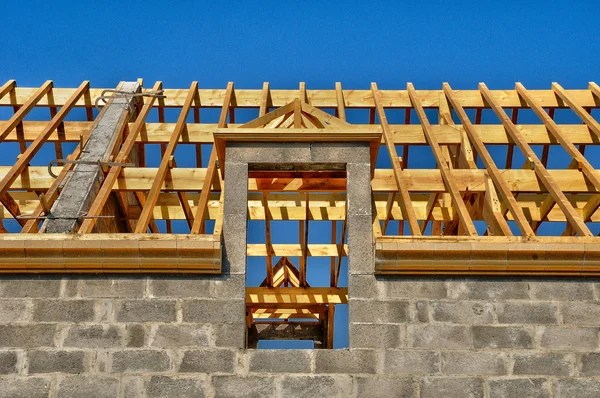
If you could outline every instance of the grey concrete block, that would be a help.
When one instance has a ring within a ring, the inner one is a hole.
[[[50,347],[54,346],[54,337],[56,330],[56,326],[53,324],[36,324],[18,325],[0,325],[0,347],[15,347],[19,348],[38,347]]]
[[[471,339],[468,326],[456,326],[436,324],[434,325],[424,325],[408,325],[408,331],[409,343],[411,347],[428,348],[455,349],[460,349],[471,348]]]
[[[358,397],[380,398],[401,397],[412,397],[416,396],[416,384],[411,377],[370,377],[354,376],[354,382],[355,396]]]
[[[249,371],[255,373],[310,373],[311,369],[311,354],[315,351],[309,350],[254,350],[248,351]]]
[[[222,275],[210,281],[214,284],[214,293],[213,297],[219,299],[228,299],[237,298],[245,300],[245,291],[246,281],[245,275],[241,274],[234,274],[230,275]]]
[[[83,283],[83,281],[77,277],[73,278],[69,277],[62,278],[63,287],[62,288],[61,297],[68,298],[75,298],[79,293],[79,288],[80,282]]]
[[[162,300],[154,299],[152,300],[120,300],[115,303],[116,314],[115,315],[117,322],[171,322],[176,320],[176,304],[174,300]]]
[[[45,277],[41,278],[33,276],[24,278],[4,277],[0,278],[0,297],[7,298],[43,298],[58,297],[60,293],[61,279],[54,277]]]
[[[35,300],[33,304],[33,320],[44,322],[85,322],[94,320],[94,308],[95,302],[92,300]]]
[[[185,300],[183,303],[183,318],[184,322],[216,323],[245,323],[245,300],[237,300]]]
[[[112,361],[112,373],[131,372],[161,372],[168,371],[171,366],[171,359],[165,351],[149,350],[124,350],[111,353]]]
[[[347,175],[347,212],[349,218],[352,215],[364,215],[371,216],[371,180],[370,165],[367,161],[366,163],[349,163],[346,165]],[[363,232],[372,232],[372,229]]]
[[[245,335],[246,329],[245,324],[234,325],[230,324],[212,324],[215,341],[215,347],[244,348],[245,344]]]
[[[571,355],[552,353],[515,353],[511,355],[514,362],[513,369],[513,374],[518,375],[538,375],[561,376],[571,376],[574,372],[574,360]]]
[[[354,163],[370,163],[370,149],[368,143],[360,142],[314,142],[310,144],[311,162],[324,163],[346,163],[350,161]]]
[[[564,378],[553,380],[554,398],[596,398],[600,396],[600,380],[588,378]]]
[[[18,373],[17,364],[18,356],[16,351],[0,351],[0,374],[5,374]]]
[[[235,274],[244,274],[246,270],[246,253],[247,219],[246,215],[226,214],[223,218],[223,234],[222,263],[224,272]]]
[[[84,363],[85,355],[83,351],[74,351],[54,350],[50,351],[32,350],[27,353],[29,366],[27,371],[31,374],[44,373],[65,373],[78,374],[86,371]]]
[[[370,215],[348,215],[348,236],[347,238],[349,255],[348,259],[349,275],[360,274],[373,274],[375,261],[375,247],[373,242],[372,227],[372,220]]]
[[[430,320],[429,302],[424,300],[420,300],[415,303],[414,311],[415,317],[414,321],[417,322],[427,323],[431,321]]]
[[[146,279],[141,277],[133,278],[119,277],[121,278],[108,278],[86,279],[83,280],[83,288],[82,293],[83,297],[102,298],[129,298],[144,297],[145,291]]]
[[[421,379],[420,386],[420,398],[436,398],[440,397],[449,398],[484,398],[484,386],[483,379],[479,378],[461,377],[452,378],[448,377],[425,377]]]
[[[203,398],[206,393],[206,389],[203,380],[195,378],[173,378],[165,376],[153,376],[145,382],[146,397],[151,398]]]
[[[528,282],[506,278],[506,279],[486,281],[480,280],[468,281],[467,284],[468,298],[478,300],[485,300],[489,299],[493,300],[518,299],[522,299],[526,300],[530,298],[529,291]]]
[[[142,397],[144,392],[143,386],[143,382],[142,377],[136,376],[126,376],[121,378],[120,387],[120,397]]]
[[[581,356],[580,363],[580,368],[579,373],[583,376],[600,376],[600,353],[596,352],[594,353],[586,353]]]
[[[492,326],[472,326],[472,335],[474,348],[478,349],[485,348],[533,348],[533,327],[514,327]]]
[[[385,350],[383,354],[384,358],[383,372],[387,374],[431,374],[440,372],[441,366],[441,361],[439,353],[434,351],[420,350]]]
[[[281,396],[288,398],[329,397],[334,398],[336,397],[343,398],[351,396],[352,392],[352,381],[349,376],[344,375],[328,376],[320,376],[316,375],[306,376],[295,376],[292,375],[283,377],[281,384]],[[272,396],[272,392],[264,396]]]
[[[142,347],[146,344],[147,332],[146,328],[140,324],[125,324],[126,347],[133,348],[137,348]]]
[[[550,384],[546,378],[510,378],[506,379],[488,380],[488,393],[490,398],[520,397],[525,398],[547,398],[551,397],[550,388]]]
[[[547,281],[541,280],[539,281],[533,281],[529,282],[530,294],[531,298],[536,300],[561,301],[586,300],[593,300],[594,296],[593,287],[593,283],[588,281],[583,282],[572,280],[549,280]]]
[[[433,320],[439,322],[447,322],[463,324],[480,324],[493,323],[493,306],[489,303],[478,301],[437,301],[430,303],[431,312]]]
[[[173,347],[204,347],[209,346],[212,332],[209,325],[196,325],[169,324],[165,325],[159,325],[157,329],[151,345],[154,347],[168,348]]]
[[[69,327],[68,331],[63,343],[63,347],[101,348],[109,348],[123,346],[123,341],[122,336],[123,332],[121,328],[113,325],[86,325],[84,326],[73,326]]]
[[[150,292],[150,297],[169,298],[210,298],[213,294],[213,282],[211,279],[195,277],[172,277],[162,278],[151,278],[149,282]]]
[[[385,283],[386,288],[385,295],[387,299],[442,299],[447,297],[447,288],[444,280],[423,280],[423,278],[399,278],[391,277],[382,279]]]
[[[561,303],[561,310],[565,324],[600,326],[600,303],[569,302]]]
[[[375,350],[368,350],[348,349],[346,350],[316,350],[315,355],[316,373],[344,373],[348,374],[359,373],[376,373],[377,361]]]
[[[216,397],[229,398],[236,398],[242,396],[257,398],[262,397],[273,397],[275,387],[274,378],[269,376],[268,377],[256,376],[241,377],[237,376],[213,376],[212,381],[213,387]]]
[[[228,163],[225,168],[227,176],[224,183],[225,184],[223,211],[226,215],[246,215],[248,211],[248,164],[230,164]]]
[[[234,373],[235,369],[236,358],[235,351],[227,349],[210,349],[206,350],[192,350],[184,352],[182,361],[179,368],[179,372],[206,373]]]
[[[51,382],[51,378],[31,377],[21,377],[17,378],[12,377],[8,378],[0,378],[0,398],[47,398],[49,395]]]
[[[6,323],[19,322],[28,320],[29,314],[29,301],[20,299],[0,299],[0,323]]]
[[[598,345],[598,333],[600,328],[576,328],[552,326],[538,328],[538,333],[541,333],[540,344],[539,342],[541,348],[546,348],[560,350],[589,351],[597,349]]]
[[[386,283],[378,280],[372,275],[361,275],[353,274],[349,276],[348,287],[349,297],[356,299],[378,299],[384,291]]]
[[[349,319],[350,323],[400,323],[407,322],[409,318],[409,303],[406,301],[386,301],[364,300],[358,300],[349,298]]]
[[[496,312],[499,323],[514,324],[554,324],[558,323],[558,310],[556,304],[545,302],[523,302],[519,303],[515,302],[496,303]]]
[[[402,325],[394,324],[363,324],[351,323],[349,327],[350,348],[380,348],[389,349],[403,347],[404,345],[405,330]]]
[[[57,398],[79,398],[83,397],[90,398],[113,398],[117,396],[119,391],[119,379],[110,377],[80,375],[76,376],[69,376],[62,379],[59,382],[57,393]]]
[[[277,142],[263,143],[228,143],[226,153],[227,162],[236,163],[279,163],[283,164],[288,163],[311,163],[310,147],[310,143],[281,143]]]
[[[507,374],[507,359],[506,354],[498,352],[483,352],[461,351],[442,352],[442,373],[446,374],[467,375],[503,375]]]

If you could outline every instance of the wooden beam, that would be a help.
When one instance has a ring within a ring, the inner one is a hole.
[[[268,204],[267,193],[262,193],[262,201],[265,214],[265,241],[267,253],[266,260],[266,287],[273,287],[273,253],[271,237],[271,230],[270,226],[271,218],[269,209]]]
[[[38,104],[42,98],[47,95],[49,91],[53,89],[53,81],[48,80],[28,98],[28,99],[14,114],[0,129],[0,142],[2,142],[8,134],[20,124],[25,116]],[[3,91],[5,88],[3,85]]]

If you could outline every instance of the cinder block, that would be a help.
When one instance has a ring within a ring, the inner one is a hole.
[[[169,298],[208,298],[212,296],[213,282],[211,279],[207,279],[195,277],[153,277],[149,279],[150,295],[152,297]]]
[[[408,331],[409,343],[411,347],[428,348],[453,349],[461,349],[472,348],[471,339],[468,326],[457,326],[442,324],[424,325],[408,325]]]
[[[600,376],[600,353],[597,352],[593,353],[586,353],[581,356],[580,363],[580,374],[583,376]]]
[[[145,382],[145,387],[146,397],[151,398],[172,398],[195,397],[203,397],[207,394],[203,379],[193,378],[173,378],[165,376],[153,376]]]
[[[370,151],[369,144],[364,142],[314,142],[310,144],[311,158],[311,162],[322,163],[347,163],[351,161],[354,163],[370,163]]]
[[[176,315],[175,300],[163,300],[154,299],[150,300],[129,300],[115,301],[116,315],[117,322],[172,322],[176,320]]]
[[[179,372],[206,373],[234,373],[235,369],[236,356],[234,351],[227,349],[209,349],[207,350],[195,350],[185,351],[183,354],[183,358],[179,368]]]
[[[354,388],[356,397],[382,398],[397,397],[411,397],[416,396],[416,384],[411,377],[370,377],[354,376]]]
[[[529,281],[530,293],[531,298],[536,300],[561,301],[590,300],[588,301],[594,300],[593,283],[588,281],[581,282],[573,280],[567,280],[563,281],[555,280]]]
[[[111,353],[112,363],[112,373],[138,372],[161,372],[168,371],[171,366],[171,362],[170,358],[165,351],[149,350],[124,350]]]
[[[126,343],[126,347],[132,348],[136,348],[143,347],[146,343],[146,337],[147,333],[146,329],[143,325],[139,324],[125,324],[125,335],[127,340]]]
[[[431,312],[433,320],[439,322],[448,322],[462,324],[482,324],[493,323],[493,307],[491,303],[476,301],[437,301],[430,303]]]
[[[253,350],[248,352],[249,371],[255,373],[311,373],[311,357],[314,351],[312,350]]]
[[[347,211],[348,217],[355,215],[364,215],[371,216],[371,175],[369,162],[363,163],[349,163],[346,165],[347,175]],[[372,232],[372,229],[363,232]]]
[[[349,297],[349,319],[350,323],[403,323],[408,321],[409,317],[409,303],[406,301],[386,301],[364,300],[357,300]]]
[[[185,300],[183,303],[183,322],[216,323],[245,323],[245,300]]]
[[[28,320],[29,314],[29,300],[13,299],[0,299],[0,323],[8,323],[24,321]]]
[[[488,380],[488,393],[490,398],[518,397],[547,398],[551,397],[550,388],[550,384],[548,380],[544,378],[503,378],[505,379]]]
[[[92,398],[113,398],[118,396],[119,388],[119,379],[111,377],[107,377],[87,375],[79,375],[75,376],[68,376],[60,380],[57,389],[57,398],[79,398],[83,397]]]
[[[33,320],[43,322],[79,322],[94,321],[94,301],[90,300],[35,300],[33,303]]]
[[[399,348],[404,346],[404,342],[405,330],[403,325],[393,324],[375,324],[351,323],[349,328],[350,346],[352,348],[381,348],[386,349]]]
[[[40,347],[50,347],[54,346],[54,336],[56,329],[56,324],[32,324],[22,325],[9,324],[7,325],[0,325],[0,347],[15,347],[19,348]]]
[[[472,332],[473,344],[475,349],[488,348],[533,348],[533,327],[514,327],[492,326],[472,326]]]
[[[142,377],[138,376],[126,376],[121,378],[120,389],[120,397],[143,397],[143,382]]]
[[[0,374],[7,374],[18,373],[17,364],[18,357],[16,351],[0,351]]]
[[[446,374],[467,375],[503,375],[507,374],[507,357],[505,353],[497,352],[483,352],[461,351],[449,351],[442,353],[442,373]]]
[[[122,338],[122,331],[120,327],[113,325],[75,325],[69,327],[66,338],[63,343],[64,348],[65,347],[98,348],[106,348],[119,347],[123,345]]]
[[[216,397],[229,398],[235,398],[240,396],[240,394],[250,397],[270,397],[274,396],[274,387],[275,389],[274,377],[250,376],[246,377],[232,376],[213,376],[212,381],[213,387]]]
[[[245,344],[245,335],[246,329],[245,324],[241,323],[237,325],[227,324],[212,324],[215,342],[215,346],[219,347],[240,348],[238,349],[244,348]]]
[[[47,398],[49,395],[51,383],[51,379],[48,377],[11,377],[9,378],[0,378],[0,397],[5,398]]]
[[[227,145],[226,154],[227,161],[226,170],[229,162],[242,163],[299,163],[311,163],[310,147],[311,143],[287,143],[273,142],[269,143],[255,142],[249,143],[230,143]]]
[[[243,163],[239,164],[233,163],[226,163],[226,169],[227,177],[224,182],[225,186],[224,196],[223,211],[224,215],[241,215],[246,216],[248,211],[248,163]]]
[[[478,300],[504,300],[508,299],[511,300],[522,299],[526,300],[530,299],[528,288],[528,282],[524,281],[507,278],[492,280],[481,281],[483,280],[473,280],[467,282],[468,298]]]
[[[600,396],[600,380],[589,378],[562,378],[553,380],[554,398],[596,398]]]
[[[558,324],[558,310],[556,304],[545,302],[523,302],[519,303],[513,302],[496,303],[496,312],[499,323],[514,324]]]
[[[247,219],[246,215],[227,214],[223,218],[223,250],[222,248],[223,269],[225,273],[240,274],[244,274],[246,270],[246,253]]]
[[[230,299],[237,298],[245,300],[245,288],[246,284],[245,275],[241,274],[232,274],[230,275],[221,275],[215,278],[211,281],[214,285],[214,293],[213,297],[219,299]]]
[[[285,375],[281,381],[281,396],[288,398],[322,397],[341,398],[345,398],[351,396],[352,392],[352,381],[350,377],[346,375],[325,376],[311,375],[303,376]],[[273,391],[263,396],[273,396]]]
[[[84,361],[85,355],[83,351],[75,351],[53,350],[49,351],[45,350],[32,350],[27,352],[29,366],[27,371],[31,374],[44,373],[67,373],[76,374],[86,372]]]
[[[428,278],[406,278],[385,278],[384,282],[386,287],[385,296],[388,299],[442,299],[447,297],[447,289],[445,281],[442,279],[426,280]]]
[[[440,372],[441,362],[439,353],[434,351],[420,350],[384,350],[384,365],[383,372],[387,374],[431,374]]]
[[[484,398],[484,386],[483,379],[479,378],[471,378],[459,377],[455,378],[445,377],[425,377],[421,379],[420,386],[420,398],[437,398],[441,397],[448,398],[461,398],[465,397],[474,398]]]
[[[342,373],[346,374],[361,373],[368,373],[372,374],[376,373],[377,361],[376,352],[372,350],[349,349],[345,350],[315,350],[316,373]]]
[[[561,308],[563,319],[565,324],[600,326],[600,303],[572,302],[561,302]]]
[[[59,297],[61,281],[60,278],[52,277],[45,277],[39,278],[33,275],[32,277],[24,278],[3,277],[0,281],[0,297],[7,298],[40,298]]]
[[[417,322],[427,323],[431,321],[430,320],[429,301],[424,300],[420,300],[415,303],[415,317],[414,321]]]
[[[154,347],[168,348],[175,347],[206,347],[210,345],[211,330],[209,325],[198,325],[168,324],[166,325],[158,325],[152,345]]]
[[[571,376],[574,372],[574,356],[566,354],[550,353],[515,353],[511,355],[514,362],[513,370],[513,374],[518,375],[537,375],[560,376]]]
[[[598,334],[599,328],[580,328],[551,326],[539,327],[538,332],[542,337],[538,339],[541,348],[545,348],[561,350],[588,351],[597,349],[598,345]]]
[[[143,297],[145,293],[145,286],[146,282],[145,278],[139,277],[121,277],[117,278],[105,278],[83,279],[83,297],[92,298],[130,298]]]
[[[348,239],[347,237],[349,255],[348,260],[349,274],[373,274],[375,261],[375,249],[372,236],[372,220],[370,215],[348,215]]]

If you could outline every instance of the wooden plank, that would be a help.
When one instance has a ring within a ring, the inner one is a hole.
[[[279,287],[272,288],[264,287],[246,287],[246,303],[256,308],[260,308],[260,304],[275,304],[279,310],[286,308],[286,304],[303,304],[306,306],[311,306],[323,304],[348,304],[348,288],[314,287],[289,287],[285,288]]]
[[[16,81],[14,80],[8,80],[5,84],[0,87],[0,99],[1,99],[7,94],[12,91],[16,88]]]
[[[341,120],[346,121],[345,102],[341,83],[340,82],[336,82],[335,86],[336,92],[336,99],[337,105],[336,109],[337,113],[336,116]]]
[[[260,101],[259,117],[261,117],[265,115],[268,111],[270,104],[272,107],[272,103],[270,95],[269,83],[264,81]]]
[[[13,115],[8,122],[4,124],[0,130],[0,142],[2,142],[8,134],[11,131],[17,127],[21,123],[23,119],[40,101],[43,97],[47,95],[49,91],[53,89],[53,81],[48,80],[37,90],[33,93]]]
[[[267,193],[262,193],[262,202],[265,214],[265,241],[267,253],[266,260],[266,287],[273,287],[273,253],[271,237],[271,230],[270,226],[271,218],[269,209],[268,204]]]
[[[306,256],[326,257],[337,256],[338,254],[338,247],[334,244],[307,244]],[[303,253],[303,248],[301,244],[272,244],[274,256],[301,257]],[[267,255],[265,244],[247,244],[247,256],[256,256],[263,257]],[[346,244],[342,248],[342,256],[346,256],[348,248]]]

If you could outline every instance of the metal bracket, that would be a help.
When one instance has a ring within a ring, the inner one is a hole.
[[[105,105],[109,99],[124,98],[129,100],[136,97],[146,97],[163,98],[167,98],[163,94],[164,90],[149,91],[138,93],[134,93],[120,90],[112,89],[106,89],[102,91],[100,96],[96,98],[95,103],[95,108],[99,111],[101,111],[101,106]],[[128,104],[130,112],[132,111],[132,107],[131,103]],[[108,93],[112,93],[112,95],[105,95]],[[100,102],[105,102],[101,105]]]
[[[78,164],[96,165],[100,167],[110,167],[114,166],[127,167],[134,167],[137,165],[134,163],[123,163],[108,161],[101,161],[79,160],[59,159],[55,159],[48,163],[48,172],[53,178],[57,178],[59,176],[52,172],[53,165]]]

